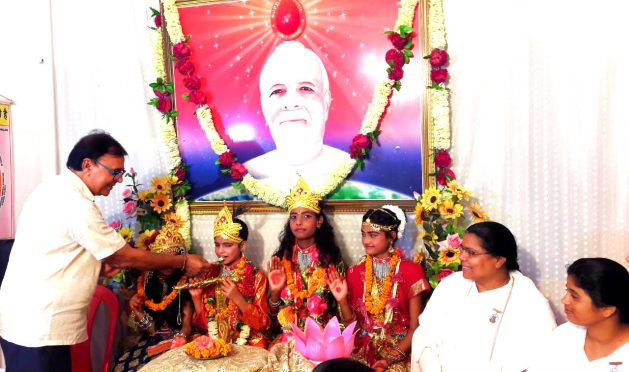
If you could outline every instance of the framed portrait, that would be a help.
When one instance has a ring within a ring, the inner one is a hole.
[[[393,30],[398,12],[398,3],[382,0],[368,2],[361,0],[342,1],[326,0],[315,1],[277,0],[283,4],[265,0],[241,1],[177,1],[182,31],[190,37],[188,41],[195,64],[195,72],[200,78],[217,132],[250,173],[288,192],[298,174],[304,176],[309,184],[317,182],[329,166],[348,154],[353,137],[358,133],[377,83],[386,80],[388,66],[384,55],[393,46],[384,31]],[[413,191],[422,192],[428,173],[426,148],[427,122],[425,93],[426,71],[422,57],[427,53],[423,50],[425,31],[423,24],[424,2],[421,1],[413,25],[413,57],[405,67],[400,90],[394,91],[380,123],[378,143],[373,145],[362,169],[356,167],[337,190],[326,196],[329,205],[337,205],[339,210],[352,209],[352,205],[382,204],[382,200],[396,200],[397,204],[413,206]],[[221,173],[217,158],[195,115],[196,105],[183,97],[184,83],[182,74],[174,73],[177,132],[182,159],[189,166],[188,177],[192,187],[193,209],[210,208],[218,201],[256,200],[245,192],[232,188],[230,174]],[[298,17],[302,28],[298,37],[288,41],[277,32],[277,17]],[[293,106],[300,106],[306,117],[278,112]],[[277,15],[277,7],[294,11]],[[317,160],[302,160],[314,153]]]

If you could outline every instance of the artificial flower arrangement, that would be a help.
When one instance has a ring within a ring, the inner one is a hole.
[[[166,175],[153,178],[151,182],[152,189],[141,189],[142,184],[138,183],[138,175],[132,167],[125,175],[132,182],[122,191],[123,205],[122,210],[128,223],[124,225],[121,220],[116,220],[108,224],[113,228],[132,246],[139,249],[148,249],[148,242],[152,242],[160,228],[167,223],[175,226],[184,238],[187,250],[190,246],[190,216],[186,195],[191,186],[186,179],[186,166],[180,165]],[[106,280],[104,284],[116,289],[126,289],[134,287],[138,274],[135,270],[123,270],[111,278]],[[137,231],[133,226],[137,224]]]
[[[207,335],[202,335],[184,345],[184,352],[188,355],[197,359],[214,359],[227,356],[231,350],[231,344],[227,343],[222,338],[213,338]]]
[[[422,263],[431,287],[435,288],[441,280],[460,269],[461,262],[459,257],[461,241],[466,227],[470,224],[487,220],[487,215],[478,205],[470,201],[471,193],[465,189],[454,179],[448,181],[446,176],[446,183],[438,188],[434,187],[428,188],[422,195],[415,193],[417,204],[415,210],[415,222],[423,228],[422,237],[424,248],[415,256],[415,261]]]

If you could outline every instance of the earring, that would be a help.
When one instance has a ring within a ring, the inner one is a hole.
[[[394,251],[394,249],[393,242],[391,242],[389,247],[388,252],[392,254]]]

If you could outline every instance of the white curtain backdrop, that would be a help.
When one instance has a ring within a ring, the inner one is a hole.
[[[520,249],[522,271],[534,279],[560,312],[565,280],[565,265],[581,257],[605,256],[627,265],[629,230],[629,156],[624,152],[629,135],[629,50],[625,39],[629,32],[629,25],[624,18],[624,3],[617,1],[600,2],[545,0],[522,1],[512,0],[444,0],[444,9],[449,47],[453,114],[453,158],[458,177],[474,192],[493,219],[505,223],[516,235]]]
[[[152,65],[152,32],[148,27],[152,22],[149,6],[159,8],[157,2],[118,0],[102,2],[76,0],[52,2],[52,29],[56,107],[59,144],[59,168],[64,170],[68,152],[79,138],[95,128],[106,130],[119,141],[129,153],[126,163],[127,171],[131,166],[137,171],[141,184],[150,185],[150,179],[167,171],[159,128],[160,118],[156,110],[146,104],[154,95],[147,85],[155,80]],[[120,195],[124,187],[117,186],[108,198],[97,198],[97,202],[109,220],[121,218],[122,201]]]

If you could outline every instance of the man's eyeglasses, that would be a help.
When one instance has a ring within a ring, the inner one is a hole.
[[[112,169],[97,160],[96,159],[96,163],[104,168],[113,176],[114,180],[118,181],[121,180],[126,171],[125,169],[120,169],[116,170]]]
[[[481,253],[482,252],[477,252],[469,248],[461,247],[463,248],[460,248],[461,253],[464,253],[469,256],[473,257],[478,256],[491,254],[489,252],[485,252]]]

